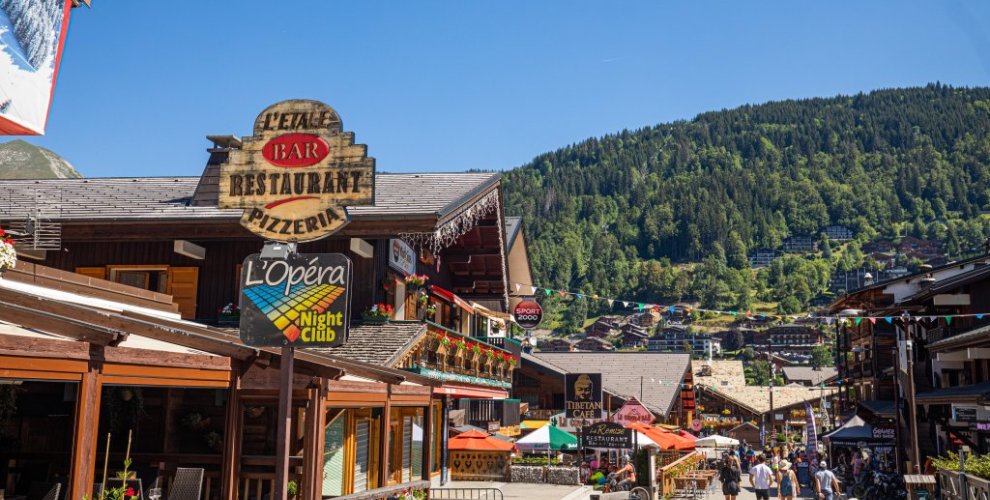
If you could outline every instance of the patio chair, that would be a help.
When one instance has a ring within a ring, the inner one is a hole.
[[[178,468],[168,490],[168,500],[200,500],[201,494],[204,469],[200,468]]]
[[[62,483],[34,482],[30,486],[29,493],[27,497],[30,500],[59,500]]]

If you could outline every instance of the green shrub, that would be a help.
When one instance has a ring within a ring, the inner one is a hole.
[[[972,475],[985,479],[990,479],[990,455],[971,455],[967,460],[965,466],[965,472]],[[938,470],[959,471],[959,456],[951,452],[945,457],[940,457],[933,460],[934,465]]]

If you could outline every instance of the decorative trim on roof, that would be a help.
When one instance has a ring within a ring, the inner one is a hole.
[[[400,233],[399,237],[411,245],[427,248],[435,255],[439,254],[441,250],[453,245],[461,236],[477,226],[478,221],[499,209],[499,190],[493,190],[476,202],[465,208],[442,224],[434,232],[414,233]],[[502,230],[500,221],[498,229]]]

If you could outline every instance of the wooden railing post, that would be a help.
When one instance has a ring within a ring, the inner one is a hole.
[[[97,439],[102,388],[102,382],[100,373],[103,360],[103,346],[91,345],[89,369],[84,373],[78,387],[78,395],[76,404],[75,425],[72,452],[72,471],[68,499],[80,499],[84,496],[91,497],[93,493],[96,459]]]

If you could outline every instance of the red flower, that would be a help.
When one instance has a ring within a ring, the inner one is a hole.
[[[125,493],[125,496],[129,497],[133,497],[137,495],[133,487],[128,487],[128,488]]]

